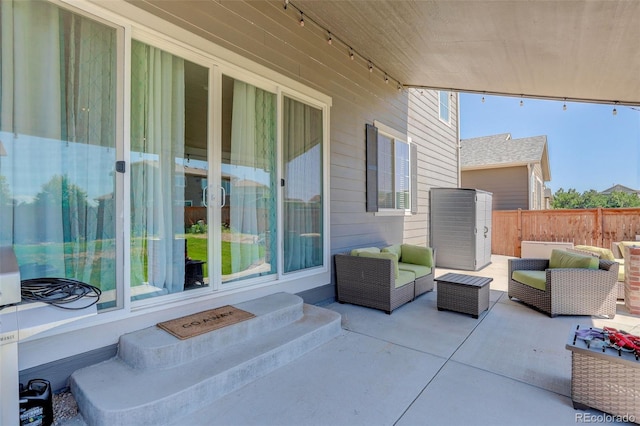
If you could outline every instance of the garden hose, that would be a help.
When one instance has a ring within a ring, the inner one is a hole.
[[[83,282],[66,278],[36,278],[21,280],[21,296],[23,301],[40,302],[46,303],[63,309],[74,310],[79,310],[87,308],[97,303],[102,292],[99,288]],[[93,299],[86,301],[89,303],[84,306],[78,307],[69,307],[64,305],[77,301],[84,298]]]

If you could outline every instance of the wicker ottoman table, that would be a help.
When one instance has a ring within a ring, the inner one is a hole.
[[[489,308],[489,283],[493,280],[492,278],[453,273],[448,273],[434,279],[437,283],[437,306],[438,310],[448,310],[462,313],[471,314],[474,318],[478,318],[481,313]]]
[[[595,347],[588,347],[585,341],[574,337],[579,325],[571,331],[566,348],[572,352],[571,396],[574,408],[583,410],[590,408],[602,411],[613,416],[617,416],[623,421],[640,422],[640,362],[633,353],[621,351],[611,348],[602,349]]]

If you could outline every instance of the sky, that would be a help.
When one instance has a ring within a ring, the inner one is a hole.
[[[567,109],[563,110],[563,101],[550,101],[524,98],[522,107],[519,97],[486,96],[483,104],[481,94],[460,93],[460,135],[462,139],[505,133],[510,133],[513,139],[546,135],[550,162],[551,180],[545,184],[554,194],[560,187],[566,191],[572,188],[582,193],[591,189],[602,191],[618,183],[640,191],[640,108],[616,105],[617,115],[613,115],[613,105],[607,105],[567,102]]]

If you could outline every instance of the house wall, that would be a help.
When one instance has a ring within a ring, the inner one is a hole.
[[[533,165],[532,171],[535,178],[535,188],[531,188],[532,194],[532,202],[529,208],[531,210],[540,210],[545,208],[544,191],[544,182],[542,170],[540,163]]]
[[[461,171],[461,187],[480,189],[493,193],[493,210],[506,210],[525,209],[529,209],[529,200],[528,185],[529,175],[526,166],[504,168],[473,170]]]
[[[135,1],[135,5],[245,57],[318,90],[332,97],[330,142],[331,146],[331,254],[349,250],[355,246],[378,245],[401,241],[427,245],[428,189],[434,186],[457,186],[457,125],[457,96],[452,97],[450,125],[438,120],[438,91],[406,90],[398,93],[395,80],[385,84],[384,74],[378,70],[368,72],[368,63],[358,57],[350,62],[347,48],[336,43],[330,47],[326,42],[326,34],[309,22],[304,28],[298,25],[299,14],[293,9],[284,10],[281,1],[265,2],[227,2],[205,1],[190,2],[188,9],[182,1],[167,1],[159,2]],[[406,217],[380,216],[365,212],[365,153],[364,134],[365,124],[379,121],[409,136],[418,146],[418,199],[419,207],[418,214]],[[117,9],[107,2],[106,7]]]
[[[281,1],[264,2],[172,1],[153,2],[137,1],[129,3],[102,0],[92,2],[104,9],[105,16],[112,13],[133,19],[184,43],[214,54],[224,60],[242,67],[250,66],[252,72],[269,74],[274,71],[333,98],[330,116],[330,230],[330,253],[334,254],[363,246],[388,244],[402,241],[425,245],[428,240],[428,189],[434,186],[457,186],[457,96],[452,96],[452,125],[438,121],[438,92],[406,90],[398,91],[394,80],[385,85],[384,74],[378,70],[369,72],[366,62],[361,58],[351,61],[345,48],[337,43],[330,47],[326,42],[326,34],[311,24],[301,27],[297,24],[299,17],[291,7],[285,11]],[[411,216],[385,216],[365,212],[365,124],[379,121],[409,136],[418,146],[418,214]],[[74,326],[62,334],[60,330],[44,334],[41,338],[21,343],[21,368],[31,369],[42,364],[104,347],[109,354],[121,334],[153,325],[160,321],[201,310],[206,301],[198,300],[133,314],[106,324],[98,322],[90,327]],[[279,291],[296,291],[295,283],[234,293],[213,303],[235,303]],[[311,303],[334,297],[333,273],[324,281],[300,293]]]
[[[404,239],[406,243],[423,245],[427,245],[430,240],[428,233],[429,227],[430,210],[429,201],[429,189],[436,187],[458,187],[459,180],[458,173],[459,150],[458,141],[458,96],[454,95],[451,101],[451,124],[444,123],[438,119],[439,109],[438,91],[431,91],[411,90],[409,100],[409,135],[414,143],[418,144],[418,214],[406,217]]]

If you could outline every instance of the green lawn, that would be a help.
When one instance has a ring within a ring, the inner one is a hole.
[[[84,242],[76,243],[52,243],[16,244],[14,248],[19,265],[25,270],[31,270],[33,277],[49,276],[64,277],[77,277],[76,271],[84,269],[87,261],[92,262],[90,278],[84,278],[91,284],[99,287],[104,291],[115,289],[116,277],[116,267],[115,240],[109,239],[95,241],[93,247]],[[239,270],[244,270],[260,258],[264,258],[265,252],[265,246],[259,246],[259,255],[251,257],[251,252],[254,248],[254,244],[223,241],[221,245],[222,255],[222,275],[228,275],[232,273],[231,264],[231,256],[232,246],[236,246],[240,250],[242,262]],[[207,249],[207,238],[203,238],[201,234],[186,234],[189,258],[208,262]],[[208,267],[206,262],[203,266],[203,276],[208,277]],[[145,269],[147,264],[145,255],[144,261]],[[139,285],[142,283],[132,283],[132,285]]]
[[[255,244],[243,243],[236,243],[225,241],[221,241],[222,261],[222,275],[228,275],[232,273],[231,260],[232,245],[238,247],[241,253],[242,262],[240,266],[240,270],[244,270],[258,259],[250,257],[251,252]],[[207,239],[195,235],[199,234],[187,234],[186,236],[188,247],[188,254],[190,258],[198,260],[207,260]],[[265,257],[265,246],[259,246],[259,258]],[[208,269],[206,263],[203,270],[204,277],[208,277]]]

